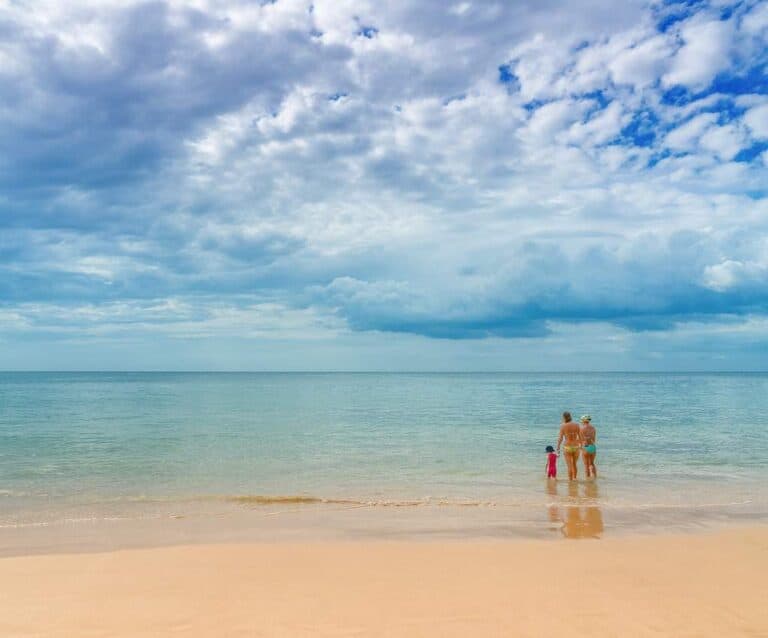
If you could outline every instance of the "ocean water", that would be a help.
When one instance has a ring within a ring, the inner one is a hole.
[[[460,528],[462,520],[516,521],[518,527],[600,535],[614,527],[696,525],[709,521],[763,520],[768,512],[768,443],[764,432],[768,406],[768,374],[607,374],[149,373],[0,373],[0,530],[147,517],[172,520],[183,514],[221,516],[223,512],[249,512],[350,509],[391,511],[395,506],[450,513],[452,529]],[[589,412],[598,431],[598,481],[550,484],[543,477],[546,445],[556,443],[560,413],[567,408],[575,417]],[[398,525],[391,516],[386,529]]]

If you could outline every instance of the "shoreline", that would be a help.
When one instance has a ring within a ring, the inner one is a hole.
[[[590,539],[609,540],[718,532],[747,527],[768,526],[767,513],[750,505],[690,508],[666,507],[617,509],[587,501],[579,503],[562,502],[534,507],[439,505],[347,505],[320,503],[257,505],[223,504],[220,508],[135,516],[103,516],[77,517],[45,523],[0,526],[0,557],[77,553],[93,553],[190,545],[253,544],[380,542],[515,542]]]
[[[533,539],[444,541],[380,540],[334,542],[300,541],[189,545],[80,554],[35,555],[0,558],[3,593],[0,597],[0,634],[18,636],[67,636],[90,635],[131,636],[179,635],[192,636],[496,636],[589,635],[676,636],[752,636],[768,634],[765,575],[768,565],[768,525],[702,532],[602,539],[598,542],[554,542]]]

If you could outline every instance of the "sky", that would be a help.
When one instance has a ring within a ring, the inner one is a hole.
[[[591,0],[451,1],[441,0],[204,0],[136,2],[121,0],[0,0],[0,369],[218,370],[768,370],[768,2]]]

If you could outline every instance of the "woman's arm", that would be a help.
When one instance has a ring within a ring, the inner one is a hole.
[[[563,428],[562,426],[559,432],[559,435],[556,448],[557,454],[559,455],[561,447],[562,442],[564,438],[564,433]]]

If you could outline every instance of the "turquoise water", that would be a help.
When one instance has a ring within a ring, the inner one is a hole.
[[[477,505],[535,510],[585,494],[554,493],[543,481],[544,445],[555,444],[560,413],[567,408],[576,416],[589,412],[598,431],[598,484],[585,497],[608,512],[729,507],[731,513],[760,517],[766,511],[768,374],[458,374],[0,373],[0,526],[46,523],[76,511],[93,516],[134,512],[136,503],[154,503],[152,512],[171,513],[180,502],[226,501],[231,496],[252,496],[251,505],[285,495],[373,504]]]

